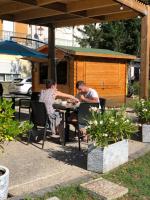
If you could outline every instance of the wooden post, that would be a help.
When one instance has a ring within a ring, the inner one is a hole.
[[[141,66],[140,83],[140,98],[148,99],[149,95],[149,76],[150,54],[150,7],[148,6],[147,5],[148,13],[148,14],[142,18],[141,31]]]
[[[49,70],[48,78],[50,78],[56,81],[57,81],[56,74],[55,59],[55,29],[53,25],[54,24],[50,24],[48,28],[48,56],[49,64],[49,68],[48,72]]]

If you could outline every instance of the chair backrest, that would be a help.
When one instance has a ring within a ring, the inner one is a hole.
[[[99,98],[100,105],[101,107],[101,111],[104,112],[105,110],[106,103],[106,99],[104,98]]]
[[[90,119],[91,115],[90,109],[91,107],[95,107],[99,108],[99,103],[81,103],[78,109],[78,124],[81,125],[85,126],[87,125],[87,121]]]
[[[31,110],[32,108],[31,117],[31,121],[32,121],[34,125],[39,126],[45,126],[47,122],[48,118],[48,116],[46,108],[45,103],[36,101],[31,101]]]
[[[31,97],[31,101],[39,101],[40,93],[38,92],[32,92]]]

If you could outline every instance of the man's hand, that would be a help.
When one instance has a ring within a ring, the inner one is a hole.
[[[81,95],[80,97],[80,101],[83,102],[85,101],[85,99],[84,95]]]

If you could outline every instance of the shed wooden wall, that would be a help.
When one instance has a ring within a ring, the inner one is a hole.
[[[68,79],[67,79],[68,81],[66,85],[58,85],[58,90],[60,90],[60,91],[74,95],[75,91],[74,90],[74,60],[72,59],[68,59],[68,70],[67,68],[68,73],[67,75]],[[33,77],[32,81],[33,87],[33,91],[38,92],[40,92],[42,88],[43,89],[45,88],[45,84],[40,84],[39,76],[40,78],[39,69],[39,63],[34,63],[34,67],[32,71],[32,77]],[[64,58],[64,53],[60,50],[58,49],[56,52],[56,58],[60,59],[58,60],[63,60]],[[43,52],[44,54],[44,51]]]
[[[99,96],[101,96],[107,99],[108,106],[109,105],[115,105],[113,106],[119,105],[123,103],[125,103],[126,89],[126,68],[127,66],[126,61],[118,59],[109,59],[99,58],[77,57],[74,63],[74,65],[76,73],[76,80],[75,82],[79,80],[84,80],[87,85],[92,88],[96,89],[99,94]]]
[[[107,99],[107,104],[110,106],[116,106],[125,103],[126,91],[126,71],[127,65],[125,60],[119,59],[103,58],[99,58],[80,56],[69,56],[68,59],[68,83],[65,85],[58,85],[58,89],[63,92],[68,93],[74,95],[76,95],[77,92],[76,87],[76,82],[79,80],[83,80],[90,87],[96,89],[99,94],[99,96],[103,97]],[[37,64],[36,63],[33,72],[33,91],[41,91],[45,86],[46,85],[40,84],[39,83],[39,65]],[[64,55],[65,53],[58,49],[57,48],[56,54],[56,58],[60,59],[60,60],[64,59]]]

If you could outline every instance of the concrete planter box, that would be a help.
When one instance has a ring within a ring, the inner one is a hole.
[[[116,143],[112,144],[107,147],[102,148],[100,147],[96,147],[92,144],[89,145],[88,148],[87,168],[87,170],[95,172],[104,173],[109,171],[127,162],[128,162],[128,140],[124,140]]]
[[[150,143],[150,125],[144,124],[142,126],[142,141],[146,143]]]
[[[8,192],[9,178],[9,172],[8,168],[4,167],[5,166],[0,166],[0,171],[4,173],[5,174],[0,175],[0,200],[6,200],[7,198]]]

